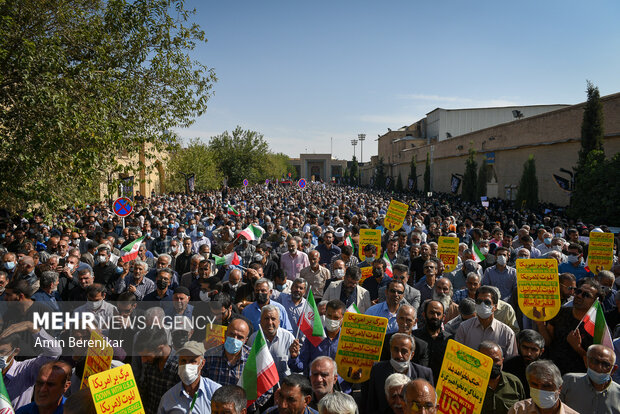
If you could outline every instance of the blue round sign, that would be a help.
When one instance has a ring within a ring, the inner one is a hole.
[[[243,184],[246,188],[248,185],[248,180],[246,179],[243,180]]]
[[[113,205],[114,213],[120,217],[125,217],[131,214],[133,207],[131,202],[132,201],[125,197],[121,197],[116,199]]]
[[[298,186],[302,189],[304,189],[306,185],[306,183],[305,179],[301,178],[298,182]]]
[[[265,184],[268,185],[269,183],[269,179],[266,179]]]

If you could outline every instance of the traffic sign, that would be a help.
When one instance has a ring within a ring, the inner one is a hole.
[[[306,183],[305,179],[301,178],[298,182],[298,186],[302,189],[304,189],[306,185]]]
[[[130,200],[125,197],[121,197],[116,199],[113,205],[113,209],[115,214],[120,217],[125,217],[131,214],[133,207]]]
[[[269,183],[269,179],[266,179],[265,184],[268,185]]]
[[[243,184],[246,188],[248,185],[248,180],[246,179],[243,180]]]

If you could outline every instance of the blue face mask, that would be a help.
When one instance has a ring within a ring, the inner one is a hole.
[[[545,237],[544,242],[546,245],[550,245],[552,241],[552,239],[550,238],[546,238]]]
[[[122,267],[118,266],[116,268],[116,273],[118,274],[122,274],[124,270]]]
[[[610,374],[608,373],[599,373],[595,371],[590,368],[587,369],[587,374],[590,379],[596,384],[601,385],[606,383],[606,382],[610,381]]]
[[[204,236],[204,232],[200,231],[197,233],[197,234],[199,238],[202,238]]]
[[[285,289],[286,285],[282,284],[277,284],[276,287],[277,290],[281,292]]]
[[[234,354],[238,353],[241,349],[243,345],[243,342],[235,338],[231,337],[227,337],[224,346],[226,351],[230,354]]]
[[[14,269],[15,267],[15,262],[5,262],[4,265],[5,269],[9,270],[10,271]]]

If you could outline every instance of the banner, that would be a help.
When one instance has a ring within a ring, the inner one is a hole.
[[[381,251],[382,253],[381,244],[381,229],[360,229],[359,237],[358,252],[360,260],[365,260],[366,258],[363,251],[364,246],[371,244],[377,246],[377,254],[375,258],[381,257]]]
[[[414,180],[413,178],[409,178],[408,183],[408,189],[410,192],[413,188],[414,184]]]
[[[384,225],[388,230],[395,231],[399,230],[402,226],[404,222],[408,209],[408,205],[404,203],[392,199],[389,205],[388,210],[384,219]]]
[[[190,193],[193,193],[195,190],[195,174],[191,174],[191,175],[187,177],[187,187]]]
[[[95,345],[88,348],[80,389],[88,387],[88,379],[91,375],[99,373],[110,369],[113,356],[113,349],[107,342],[104,337],[95,331],[91,331],[90,342]]]
[[[566,192],[570,193],[571,191],[571,184],[570,180],[563,177],[561,177],[555,174],[552,174],[553,177],[555,182],[559,187],[561,189]]]
[[[538,321],[546,321],[552,319],[559,311],[561,307],[561,300],[559,287],[558,264],[555,259],[519,259],[516,264],[517,276],[517,282],[518,304],[524,315],[533,320]]]
[[[452,173],[451,182],[451,191],[454,195],[455,194],[458,192],[462,179],[459,177],[453,174]]]
[[[439,258],[444,264],[445,268],[444,273],[452,272],[456,267],[458,263],[459,243],[459,239],[455,237],[449,237],[441,236],[439,239],[438,248],[438,252]]]
[[[385,183],[385,187],[386,189],[389,188],[391,181],[392,180],[391,177],[387,177]]]
[[[205,349],[208,349],[224,344],[225,340],[225,334],[227,327],[221,325],[211,324],[206,327],[205,345]]]
[[[93,399],[97,414],[108,414],[112,413],[119,414],[145,414],[145,410],[142,402],[140,396],[132,370],[131,365],[125,363],[125,365],[93,375],[89,377],[89,386]]]
[[[338,368],[338,374],[345,380],[352,383],[360,383],[369,380],[370,376],[370,371],[374,363],[379,361],[388,324],[388,319],[383,317],[371,316],[356,313],[346,312],[344,316],[335,360]]]
[[[436,389],[438,397],[438,405],[437,412],[448,414],[458,413],[477,414],[481,412],[488,383],[494,360],[487,356],[449,338],[446,349]]]
[[[363,267],[360,267],[361,274],[361,278],[358,283],[360,285],[364,284],[363,283],[367,278],[372,276],[373,267],[371,266],[367,266]]]
[[[610,233],[590,232],[588,252],[587,263],[588,267],[597,274],[602,270],[611,270],[613,263],[614,234]]]
[[[134,193],[133,189],[134,183],[134,176],[129,176],[131,177],[122,178],[120,179],[119,190],[120,197],[124,197],[128,198],[132,201],[134,201]]]

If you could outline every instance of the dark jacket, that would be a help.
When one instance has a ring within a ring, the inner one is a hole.
[[[427,367],[429,366],[429,356],[428,343],[425,341],[416,337],[413,337],[415,344],[415,349],[414,354],[411,360],[413,363]],[[391,355],[389,343],[393,333],[389,333],[391,334],[386,334],[380,358],[381,361],[388,361],[391,359]]]

